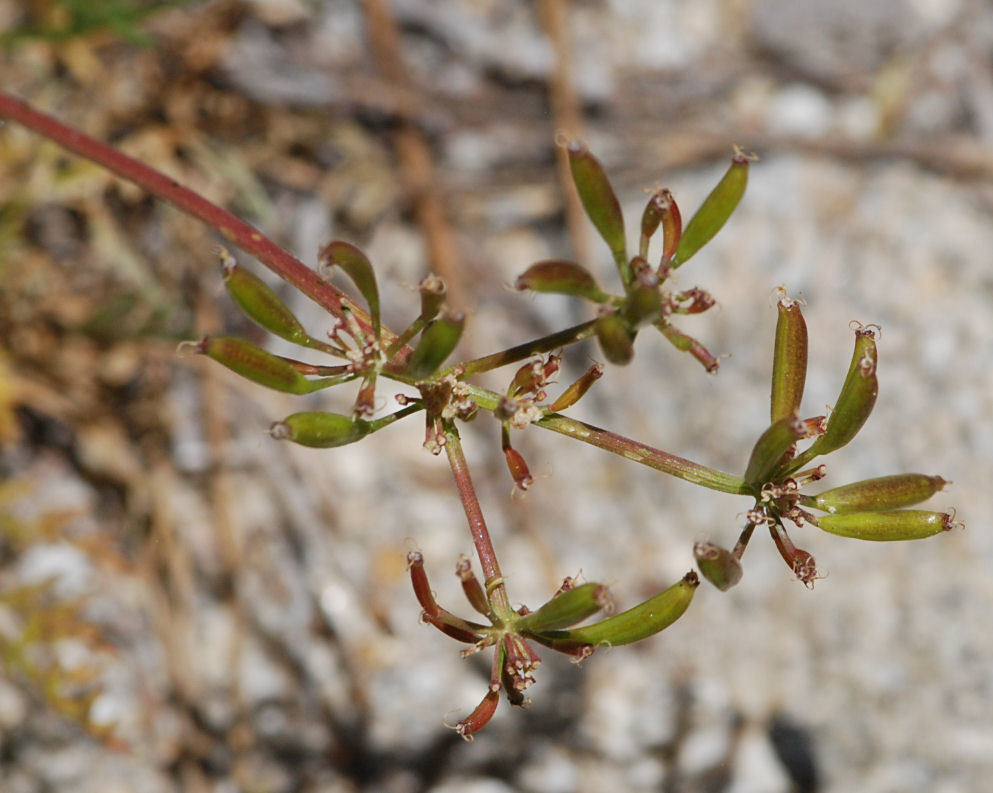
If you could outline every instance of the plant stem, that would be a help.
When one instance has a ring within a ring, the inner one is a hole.
[[[458,433],[453,422],[446,422],[444,426],[446,441],[445,447],[448,459],[466,515],[476,550],[484,575],[485,585],[495,616],[506,622],[513,621],[514,616],[505,587],[494,547],[474,489]]]
[[[368,422],[370,432],[375,432],[407,416],[424,409],[422,404],[416,403],[407,406],[395,412],[374,420]]]
[[[699,464],[618,434],[556,413],[548,413],[545,417],[534,423],[539,426],[579,440],[689,482],[717,491],[741,495],[754,495],[742,477]],[[469,385],[470,394],[480,409],[494,411],[500,405],[502,397],[497,393],[481,387]]]
[[[536,422],[537,425],[576,439],[671,475],[688,482],[721,492],[744,495],[752,495],[744,478],[699,464],[595,426],[557,414],[551,414]]]
[[[368,315],[337,288],[322,279],[310,268],[254,227],[167,176],[105,144],[31,107],[24,102],[0,90],[0,116],[17,122],[74,153],[102,166],[206,224],[242,250],[253,256],[336,317],[342,317],[342,303],[352,310],[362,326],[371,331]]]
[[[537,353],[548,352],[580,341],[593,336],[594,319],[582,323],[552,334],[521,344],[511,348],[447,368],[441,375],[447,374],[457,368],[463,372],[464,376],[481,373],[523,360]]]

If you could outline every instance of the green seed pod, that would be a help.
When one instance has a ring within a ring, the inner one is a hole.
[[[227,337],[204,337],[195,347],[196,351],[220,363],[243,377],[261,385],[280,391],[296,394],[306,394],[341,382],[339,378],[329,378],[314,380],[309,380],[291,363],[239,338]]]
[[[814,503],[817,508],[829,513],[838,514],[871,510],[881,511],[898,509],[915,505],[928,499],[941,490],[948,482],[940,477],[914,473],[887,476],[865,480],[831,489],[815,496]]]
[[[553,412],[559,412],[566,409],[579,401],[592,386],[604,374],[604,367],[598,363],[594,363],[583,375],[569,386],[563,392],[548,408]]]
[[[582,204],[589,218],[607,244],[615,258],[627,258],[623,216],[619,202],[599,160],[590,153],[586,146],[576,141],[569,141],[565,147],[573,179]]]
[[[339,414],[326,412],[297,412],[280,421],[272,424],[269,431],[271,436],[277,440],[286,440],[302,445],[314,448],[329,448],[341,446],[358,441],[370,431],[367,422]]]
[[[661,631],[677,620],[687,609],[700,580],[695,572],[689,572],[677,583],[640,604],[619,614],[588,626],[567,630],[544,633],[544,637],[550,640],[567,641],[596,646],[601,644],[620,645],[639,641]]]
[[[407,373],[416,380],[423,380],[434,374],[456,346],[463,331],[465,320],[464,312],[450,314],[445,313],[428,325],[422,333],[416,347],[411,355],[407,369]]]
[[[618,365],[625,365],[631,361],[634,353],[633,342],[633,337],[622,318],[616,314],[606,314],[597,318],[593,328],[603,354],[609,362]]]
[[[699,569],[702,576],[721,591],[726,591],[738,583],[743,575],[741,562],[733,553],[711,542],[698,542],[694,544],[693,553]]]
[[[892,511],[846,513],[820,516],[816,519],[816,525],[822,530],[840,536],[873,541],[891,541],[921,539],[952,529],[956,525],[952,513],[921,510],[896,510]]]
[[[877,352],[874,335],[871,327],[859,327],[856,331],[855,347],[849,370],[834,408],[829,417],[825,433],[816,439],[808,451],[807,456],[824,455],[843,447],[853,439],[870,415],[878,394],[877,365]]]
[[[773,422],[770,426],[759,438],[753,448],[744,476],[747,483],[753,487],[759,488],[767,482],[770,476],[796,441],[804,436],[806,426],[793,414]]]
[[[687,225],[681,236],[673,261],[672,266],[679,267],[691,258],[695,253],[712,239],[726,222],[739,203],[746,189],[750,162],[756,159],[753,155],[746,154],[736,146],[731,165],[718,184],[707,197]]]
[[[263,328],[284,339],[306,347],[313,347],[315,343],[292,312],[270,287],[253,273],[237,265],[233,258],[225,251],[221,249],[224,282],[226,290],[232,299],[247,316]]]
[[[548,601],[537,610],[525,616],[517,622],[516,629],[522,632],[542,632],[561,629],[574,625],[604,609],[610,607],[611,603],[607,587],[594,583],[586,583],[561,592]]]
[[[319,272],[325,279],[329,277],[334,267],[340,267],[353,282],[369,308],[372,328],[376,339],[380,339],[380,304],[377,283],[372,265],[363,252],[352,244],[342,241],[332,241],[321,250],[319,256]]]
[[[447,292],[447,286],[440,276],[433,274],[429,274],[420,283],[418,287],[421,298],[421,312],[419,318],[425,322],[435,318],[441,309]]]
[[[548,260],[533,264],[516,279],[514,286],[519,291],[530,290],[536,292],[562,294],[585,298],[597,303],[603,303],[609,300],[609,295],[602,290],[588,271],[580,265],[570,261],[558,260]]]
[[[785,297],[778,301],[778,317],[775,338],[771,395],[771,420],[775,421],[792,415],[799,410],[806,379],[808,341],[806,324],[801,312],[799,302]]]

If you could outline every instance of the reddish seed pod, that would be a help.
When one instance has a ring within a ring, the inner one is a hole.
[[[589,367],[586,373],[569,386],[550,406],[551,412],[558,412],[566,409],[579,401],[598,379],[603,376],[604,368],[602,364],[596,363]]]
[[[455,731],[468,742],[474,741],[474,735],[488,723],[492,718],[499,703],[499,687],[494,688],[490,687],[483,699],[470,715],[457,723],[454,727]]]
[[[465,595],[470,604],[478,613],[489,616],[490,608],[486,594],[481,584],[472,569],[470,560],[463,555],[459,558],[456,568],[456,574],[459,578]]]
[[[534,482],[526,462],[523,457],[517,450],[510,446],[506,446],[503,450],[508,469],[514,481],[515,488],[520,491],[527,491]]]
[[[715,300],[709,292],[698,287],[694,287],[676,294],[673,298],[674,306],[672,312],[682,314],[697,314],[705,312],[715,305]]]
[[[663,191],[668,199],[668,206],[662,218],[663,238],[663,249],[660,266],[660,270],[667,268],[675,255],[682,236],[682,219],[678,205],[669,190]]]
[[[644,239],[649,239],[655,234],[665,215],[669,210],[671,195],[668,190],[656,189],[651,195],[644,209],[641,221],[641,234]]]
[[[560,294],[584,298],[597,303],[603,303],[609,300],[609,295],[602,290],[588,270],[576,263],[564,260],[547,260],[538,262],[532,265],[516,279],[514,286],[519,291],[528,290],[541,293]]]

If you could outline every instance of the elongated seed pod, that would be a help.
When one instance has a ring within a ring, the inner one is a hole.
[[[641,220],[641,236],[649,240],[656,232],[660,224],[667,209],[668,200],[665,194],[668,191],[655,190],[650,197],[643,212]]]
[[[659,632],[673,623],[686,611],[699,584],[699,578],[695,572],[689,572],[680,581],[638,605],[621,613],[590,625],[569,630],[548,632],[543,635],[552,640],[566,640],[595,646],[600,644],[619,645],[635,642]]]
[[[232,337],[204,337],[195,347],[196,351],[214,360],[249,380],[272,389],[295,394],[306,394],[341,382],[340,378],[328,378],[309,380],[289,362],[241,339]]]
[[[456,568],[456,574],[461,583],[464,594],[472,607],[479,613],[487,616],[491,614],[491,610],[485,590],[473,571],[470,560],[463,555],[459,558]]]
[[[277,440],[286,440],[302,445],[314,448],[331,448],[345,445],[358,441],[368,433],[370,428],[368,422],[339,414],[327,412],[297,412],[280,421],[273,423],[270,428],[270,435]]]
[[[378,288],[374,271],[370,261],[360,249],[347,242],[336,240],[329,243],[319,252],[319,273],[326,278],[334,267],[340,267],[352,281],[365,301],[369,309],[372,328],[376,339],[380,339],[380,305]]]
[[[677,203],[669,191],[665,189],[664,193],[669,200],[667,209],[662,219],[663,239],[663,249],[660,269],[668,267],[678,248],[682,234],[682,220],[679,208]]]
[[[860,328],[856,332],[855,346],[849,370],[836,403],[829,417],[825,433],[816,439],[806,455],[823,455],[844,447],[853,439],[870,415],[878,394],[877,363],[877,352],[873,330]]]
[[[602,352],[609,362],[618,365],[625,365],[631,361],[634,353],[633,338],[622,318],[616,314],[609,314],[598,317],[595,322],[594,331]]]
[[[441,277],[435,274],[428,274],[420,283],[418,287],[421,298],[421,312],[418,318],[425,322],[435,318],[441,309],[447,292],[447,285]]]
[[[577,141],[570,141],[565,148],[568,158],[572,177],[582,204],[589,218],[607,244],[615,258],[622,257],[626,259],[626,246],[623,216],[619,202],[600,161],[582,144]]]
[[[817,508],[829,513],[838,514],[871,510],[882,511],[899,509],[921,503],[936,494],[948,483],[940,477],[914,473],[906,473],[887,476],[865,480],[831,489],[815,496],[814,501]]]
[[[594,363],[582,376],[566,388],[562,393],[548,408],[553,412],[558,412],[566,409],[579,401],[598,379],[603,376],[604,368],[602,364]]]
[[[237,265],[229,254],[224,258],[223,271],[223,278],[226,290],[232,299],[247,316],[266,330],[282,338],[302,346],[311,347],[315,346],[315,342],[309,335],[296,317],[274,291],[255,274]]]
[[[444,313],[425,328],[410,358],[407,371],[409,375],[417,380],[423,380],[434,374],[456,346],[461,336],[465,321],[464,312]]]
[[[564,591],[558,594],[535,611],[521,618],[516,624],[516,629],[522,633],[533,632],[542,632],[565,628],[574,625],[608,607],[611,603],[607,587],[594,583],[586,583]]]
[[[453,728],[465,741],[470,742],[474,740],[475,733],[482,729],[492,718],[499,703],[499,685],[493,684],[487,691],[484,697],[471,714],[457,723]]]
[[[802,315],[799,301],[782,298],[778,303],[778,317],[775,337],[771,395],[771,420],[776,421],[791,415],[799,410],[804,390],[807,366],[808,340],[806,323]]]
[[[585,298],[597,303],[605,303],[610,296],[602,290],[588,270],[574,262],[563,260],[547,260],[533,264],[516,279],[514,286],[519,291],[529,290],[536,292],[561,294]]]
[[[726,591],[739,582],[743,573],[741,562],[733,553],[711,542],[696,542],[693,548],[693,553],[699,570],[702,576],[721,591]]]
[[[653,192],[644,209],[641,221],[641,233],[639,255],[647,259],[650,239],[656,232],[661,223],[663,226],[663,261],[675,251],[675,246],[672,242],[674,220],[678,220],[678,211],[669,189],[658,189]]]
[[[795,442],[804,436],[805,426],[794,413],[773,422],[770,426],[759,438],[753,448],[744,476],[749,485],[759,488],[768,481],[770,475],[781,461]]]
[[[860,512],[819,516],[816,520],[817,527],[832,534],[846,537],[874,541],[892,541],[921,539],[949,530],[955,526],[954,516],[950,513],[921,510],[894,510],[875,512]]]
[[[718,184],[707,197],[690,220],[683,231],[672,263],[672,267],[679,267],[687,261],[715,236],[731,215],[744,194],[747,184],[749,164],[754,158],[736,147],[730,166]]]

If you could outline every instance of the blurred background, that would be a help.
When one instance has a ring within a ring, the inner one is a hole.
[[[487,353],[589,318],[579,301],[515,294],[505,287],[533,260],[571,256],[610,283],[612,264],[556,169],[555,133],[579,135],[606,164],[633,228],[651,187],[670,187],[687,218],[726,169],[733,142],[759,154],[743,204],[716,240],[679,273],[680,286],[710,289],[720,306],[680,324],[724,359],[716,377],[648,331],[631,366],[612,369],[572,414],[717,468],[740,471],[767,419],[775,286],[804,295],[811,342],[805,410],[814,415],[834,401],[851,357],[851,321],[880,324],[880,400],[858,439],[830,460],[829,485],[909,470],[953,480],[933,508],[955,507],[968,528],[916,543],[876,545],[795,530],[826,576],[807,592],[762,535],[752,539],[741,584],[726,594],[703,584],[689,613],[662,635],[631,648],[600,652],[580,669],[547,653],[527,712],[505,705],[471,746],[447,729],[483,696],[488,660],[459,660],[457,643],[420,624],[403,565],[407,549],[420,547],[440,602],[463,614],[454,562],[472,546],[446,463],[422,451],[423,424],[402,422],[350,448],[320,452],[271,442],[268,423],[306,406],[348,410],[352,392],[301,398],[269,393],[176,348],[179,341],[218,331],[266,342],[223,294],[212,231],[12,123],[0,129],[0,783],[3,793],[431,791],[567,791],[964,793],[986,789],[993,767],[993,499],[990,482],[993,447],[993,7],[983,0],[541,0],[219,0],[215,2],[0,0],[0,70],[4,89],[151,164],[257,225],[309,264],[333,236],[361,244],[377,267],[387,323],[401,329],[418,311],[413,286],[432,268],[447,279],[453,304],[470,312],[464,357]],[[538,480],[526,499],[511,499],[496,423],[484,416],[466,428],[466,449],[515,603],[541,604],[567,574],[607,583],[624,608],[690,570],[694,540],[734,544],[748,503],[682,483],[533,427],[514,436]],[[329,325],[317,306],[285,289],[281,292],[318,336]],[[568,351],[560,381],[570,383],[599,352],[582,344]],[[505,388],[510,370],[480,380]],[[247,255],[238,260],[278,285]]]

